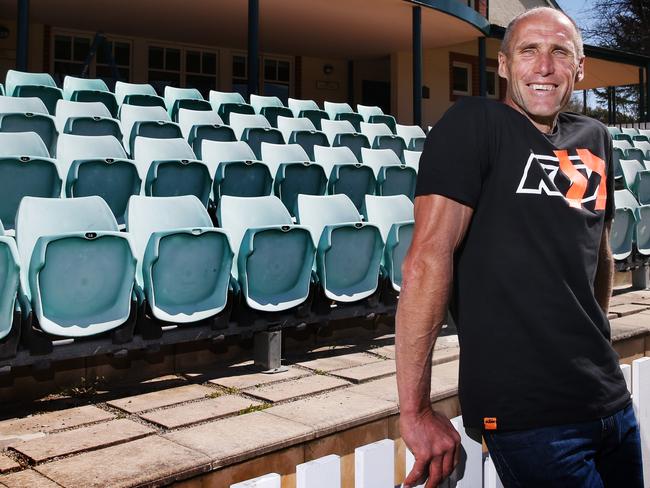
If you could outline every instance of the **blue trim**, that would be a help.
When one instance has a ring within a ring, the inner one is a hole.
[[[443,12],[469,24],[487,36],[490,31],[490,24],[488,20],[473,9],[463,4],[457,0],[406,0],[411,3]]]

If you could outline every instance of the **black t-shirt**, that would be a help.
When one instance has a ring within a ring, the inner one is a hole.
[[[594,282],[604,221],[613,215],[613,181],[611,139],[604,125],[589,118],[571,113],[560,113],[553,134],[542,134],[524,115],[503,103],[479,98],[463,98],[450,109],[429,133],[420,162],[416,196],[438,193],[475,209],[465,238],[455,256],[453,297],[451,307],[458,329],[460,348],[459,394],[465,426],[501,430],[515,430],[586,421],[611,414],[629,403],[630,397],[614,351],[610,343],[610,325],[594,295]]]

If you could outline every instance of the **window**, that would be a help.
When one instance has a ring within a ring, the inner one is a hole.
[[[217,83],[216,74],[217,76],[217,55],[215,52],[201,51],[192,49],[185,51],[185,86],[189,88],[195,88],[199,90],[207,100],[210,90],[216,89]]]
[[[54,37],[54,76],[62,80],[67,75],[75,76],[77,77],[81,76],[84,65],[90,51],[91,41],[90,36],[72,35],[56,34]]]
[[[114,62],[119,76],[119,80],[126,81],[130,80],[131,50],[131,43],[123,41],[116,41],[105,39],[103,43],[99,46],[96,56],[96,71],[95,76],[103,79],[108,83],[113,80],[114,76],[112,62]]]
[[[232,59],[232,74],[233,78],[232,83],[232,90],[239,93],[246,98],[248,93],[247,55],[237,54],[233,54]]]
[[[150,46],[148,54],[148,82],[155,88],[158,93],[162,95],[164,91],[164,87],[169,85],[176,86],[180,86],[181,76],[181,51],[177,48]]]
[[[486,79],[487,97],[492,98],[499,99],[499,80],[496,68],[490,68],[489,66],[486,70]]]
[[[281,60],[269,58],[264,58],[263,87],[263,92],[265,96],[275,96],[281,99],[286,106],[288,100],[290,85],[290,62],[286,60]]]
[[[454,61],[452,65],[452,91],[453,95],[471,95],[472,83],[472,71],[471,64]]]

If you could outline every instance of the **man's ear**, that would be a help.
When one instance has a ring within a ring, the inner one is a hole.
[[[582,81],[584,78],[584,69],[585,59],[584,57],[579,60],[579,61],[576,74],[576,80],[575,78],[576,83]]]
[[[498,75],[504,79],[508,79],[507,60],[507,55],[500,51],[498,53]]]

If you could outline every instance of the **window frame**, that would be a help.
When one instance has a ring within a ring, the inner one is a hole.
[[[451,69],[452,77],[450,80],[451,90],[452,95],[457,96],[472,96],[472,91],[473,81],[472,64],[467,62],[455,60],[451,63],[452,71]],[[454,68],[462,68],[466,69],[467,73],[466,77],[467,87],[467,91],[456,90],[454,87]]]

